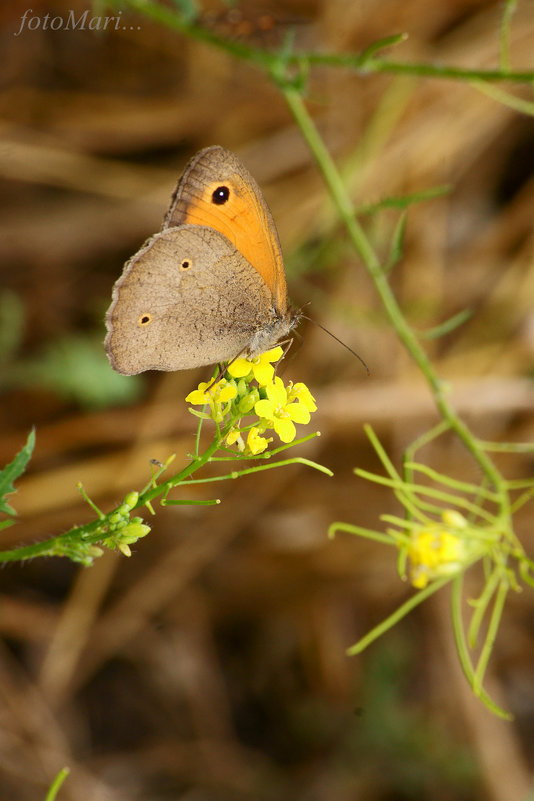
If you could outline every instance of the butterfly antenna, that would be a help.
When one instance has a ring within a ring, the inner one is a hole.
[[[360,355],[344,342],[333,333],[325,327],[320,323],[304,314],[300,314],[299,316],[301,319],[305,319],[309,321],[320,328],[329,335],[347,350],[354,356],[358,359],[365,369],[369,377],[371,375],[370,371],[367,365]]]

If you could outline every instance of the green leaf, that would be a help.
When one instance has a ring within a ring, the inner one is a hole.
[[[473,312],[469,309],[464,309],[442,323],[425,332],[419,334],[420,337],[427,340],[436,339],[454,330],[471,318]]]
[[[404,235],[406,230],[407,216],[405,211],[401,213],[394,232],[387,261],[384,268],[385,273],[391,271],[396,264],[401,260],[403,252]]]
[[[0,511],[10,515],[16,515],[15,510],[6,502],[6,496],[16,491],[13,483],[24,471],[31,457],[35,443],[35,432],[33,428],[29,435],[26,443],[11,462],[0,472]]]
[[[404,195],[386,197],[376,203],[370,204],[363,204],[356,207],[356,215],[362,215],[364,214],[369,215],[375,214],[387,208],[394,208],[403,210],[414,204],[425,202],[444,196],[450,193],[451,189],[450,185],[440,185]]]
[[[391,35],[376,41],[361,53],[360,58],[363,65],[378,53],[383,50],[404,42],[408,38],[408,34],[403,32],[403,33]]]

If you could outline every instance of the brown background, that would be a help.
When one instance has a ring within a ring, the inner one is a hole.
[[[72,768],[60,801],[146,800],[223,801],[384,801],[416,799],[523,799],[530,785],[534,701],[531,591],[510,598],[491,664],[487,687],[517,718],[502,724],[473,699],[456,663],[445,590],[356,659],[344,651],[412,592],[397,576],[393,551],[345,535],[328,542],[325,530],[334,519],[380,528],[379,514],[399,511],[388,493],[353,476],[353,466],[380,469],[362,431],[363,422],[372,422],[396,462],[408,442],[437,420],[428,390],[396,339],[359,261],[346,243],[305,145],[276,89],[254,68],[124,11],[125,31],[18,31],[27,0],[1,8],[0,220],[2,404],[1,463],[8,462],[36,424],[36,453],[14,499],[21,523],[3,533],[4,548],[45,538],[93,517],[76,490],[78,480],[104,510],[149,478],[148,460],[176,453],[179,466],[193,446],[194,423],[182,399],[206,374],[204,370],[115,381],[103,354],[103,317],[122,264],[161,223],[172,189],[187,159],[200,147],[218,142],[239,154],[262,186],[279,228],[292,300],[358,351],[373,370],[369,380],[355,358],[308,323],[283,375],[308,382],[320,405],[312,423],[323,435],[298,451],[334,469],[334,478],[296,467],[178,493],[177,497],[222,498],[219,507],[158,509],[150,536],[137,544],[131,560],[109,553],[88,570],[54,558],[4,568],[0,588],[0,798],[15,801],[40,800],[59,767]],[[307,96],[310,108],[359,205],[448,183],[450,193],[411,209],[403,259],[390,280],[412,324],[424,331],[467,307],[474,312],[469,323],[427,346],[439,373],[453,385],[455,403],[477,434],[488,439],[532,440],[534,147],[532,122],[464,83],[313,69]],[[331,0],[266,2],[228,7],[203,3],[203,22],[220,34],[263,46],[277,46],[290,29],[301,49],[359,51],[378,38],[405,31],[411,35],[391,58],[485,68],[497,65],[501,3],[451,0]],[[534,6],[522,1],[512,24],[513,68],[533,69]],[[476,482],[479,473],[456,441],[446,439],[425,453],[433,467]],[[398,213],[394,209],[364,220],[380,253],[386,253]],[[33,15],[82,13],[83,2],[33,2]],[[498,462],[511,478],[529,476],[533,461],[525,456]],[[529,512],[518,520],[518,532],[529,549]]]

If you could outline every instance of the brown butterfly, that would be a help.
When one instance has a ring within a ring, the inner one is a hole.
[[[148,240],[126,264],[123,273],[114,286],[112,302],[106,316],[107,333],[105,347],[113,368],[123,374],[135,374],[147,370],[181,370],[231,360],[238,356],[254,357],[272,347],[296,325],[299,317],[289,309],[285,276],[279,239],[271,213],[256,182],[235,155],[219,145],[200,150],[190,161],[174,193],[160,232]]]

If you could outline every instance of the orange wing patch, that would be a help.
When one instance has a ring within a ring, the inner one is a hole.
[[[255,205],[250,203],[249,199],[241,194],[235,183],[227,180],[224,184],[217,182],[213,182],[206,186],[200,198],[195,197],[186,209],[184,222],[192,224],[208,226],[218,231],[228,238],[247,260],[260,274],[269,287],[273,295],[282,293],[285,299],[285,280],[283,269],[278,266],[282,255],[270,245],[268,230]],[[231,190],[228,200],[222,205],[217,205],[212,201],[213,195],[223,186]],[[279,306],[281,299],[276,296],[275,301]]]
[[[185,172],[175,194],[165,224],[177,225],[183,223],[210,227],[226,236],[247,260],[260,274],[271,291],[275,307],[284,314],[287,308],[287,292],[282,255],[274,222],[257,184],[233,154],[217,146],[203,151],[194,158]]]

